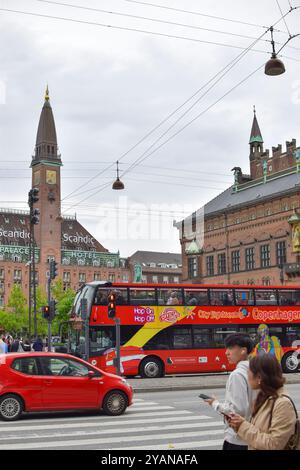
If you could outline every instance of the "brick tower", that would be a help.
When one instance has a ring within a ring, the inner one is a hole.
[[[256,179],[258,177],[262,176],[262,160],[261,158],[264,152],[263,145],[263,140],[256,116],[256,111],[254,106],[254,114],[249,144],[250,144],[250,172],[252,179]]]
[[[40,210],[40,223],[35,226],[35,239],[37,246],[40,250],[39,271],[42,278],[47,275],[49,258],[54,258],[60,265],[61,255],[61,226],[62,222],[61,213],[61,192],[60,167],[62,166],[61,157],[58,151],[56,131],[54,119],[49,99],[48,85],[45,96],[45,101],[41,112],[36,139],[35,153],[32,158],[31,166],[32,170],[32,187],[39,188],[39,201],[34,206]],[[45,285],[46,278],[39,279],[39,283]]]

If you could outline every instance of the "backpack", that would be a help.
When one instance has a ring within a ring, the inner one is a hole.
[[[282,394],[282,397],[283,396],[289,399],[293,406],[296,416],[296,420],[294,434],[292,434],[283,450],[300,450],[300,423],[296,407],[292,399],[287,395]],[[270,427],[272,419],[272,414],[276,399],[274,399],[272,404],[269,423],[269,427]]]

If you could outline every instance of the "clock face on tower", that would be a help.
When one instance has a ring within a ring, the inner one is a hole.
[[[49,184],[56,184],[56,171],[54,170],[47,170],[46,173],[46,183]]]

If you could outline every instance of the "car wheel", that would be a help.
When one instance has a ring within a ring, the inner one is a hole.
[[[140,370],[140,375],[144,378],[157,378],[162,376],[163,374],[163,368],[162,364],[160,360],[154,357],[151,357],[146,359],[141,363]]]
[[[18,419],[22,413],[23,411],[23,403],[21,399],[17,396],[12,394],[8,394],[10,395],[6,395],[0,399],[0,418],[6,421],[13,421]]]
[[[296,350],[295,352],[290,352],[288,353],[283,357],[281,362],[282,366],[283,372],[288,373],[293,373],[298,371],[300,363],[299,358],[299,354]]]
[[[121,391],[116,390],[110,392],[105,396],[102,408],[105,413],[105,414],[115,416],[120,415],[124,413],[128,405],[128,399],[126,395],[126,394]]]

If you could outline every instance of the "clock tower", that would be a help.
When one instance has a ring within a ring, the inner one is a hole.
[[[49,99],[49,91],[47,86],[45,97],[45,101],[41,113],[38,128],[36,141],[35,152],[32,158],[31,166],[32,170],[32,187],[39,188],[39,200],[34,206],[40,210],[40,222],[35,227],[35,239],[37,247],[40,248],[40,261],[41,273],[48,271],[48,263],[49,257],[54,257],[59,265],[61,262],[61,226],[62,222],[61,213],[61,196],[60,167],[62,166],[61,157],[58,151],[56,131],[53,114]],[[45,285],[46,278],[38,280],[40,284]]]

